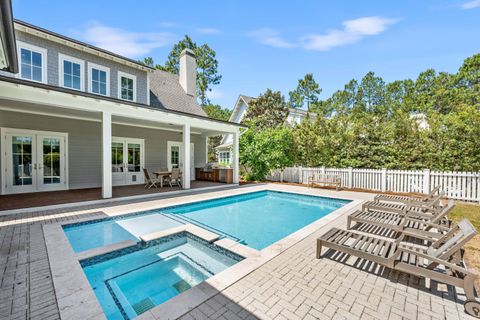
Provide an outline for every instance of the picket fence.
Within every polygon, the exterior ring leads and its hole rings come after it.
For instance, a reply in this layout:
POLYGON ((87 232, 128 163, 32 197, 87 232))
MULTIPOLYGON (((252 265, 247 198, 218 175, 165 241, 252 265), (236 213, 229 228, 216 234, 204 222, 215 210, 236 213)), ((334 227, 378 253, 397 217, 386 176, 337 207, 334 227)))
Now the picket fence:
POLYGON ((360 189, 383 192, 416 193, 427 193, 436 186, 440 186, 446 194, 448 198, 466 201, 471 201, 480 202, 480 172, 463 172, 420 170, 415 171, 399 170, 375 169, 333 168, 320 167, 316 168, 296 167, 289 167, 282 170, 275 170, 270 173, 267 179, 271 181, 280 181, 307 184, 309 177, 321 174, 338 174, 341 178, 342 188, 351 189, 360 189))

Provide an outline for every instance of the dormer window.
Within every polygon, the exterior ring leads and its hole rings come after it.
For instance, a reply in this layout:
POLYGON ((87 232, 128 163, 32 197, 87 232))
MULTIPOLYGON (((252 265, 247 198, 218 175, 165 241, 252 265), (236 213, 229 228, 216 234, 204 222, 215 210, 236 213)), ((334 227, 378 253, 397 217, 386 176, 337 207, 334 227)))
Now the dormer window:
POLYGON ((68 55, 59 54, 59 80, 60 86, 80 91, 84 91, 84 61, 79 59, 67 56, 68 55))
POLYGON ((110 69, 106 67, 95 64, 88 62, 89 78, 89 92, 101 95, 108 96, 110 95, 110 69))
POLYGON ((39 82, 45 83, 47 82, 46 69, 46 65, 47 51, 46 49, 21 42, 18 42, 17 45, 19 51, 20 67, 19 77, 23 79, 39 82))
POLYGON ((122 72, 118 71, 118 97, 121 99, 131 101, 136 101, 136 76, 132 75, 122 72))

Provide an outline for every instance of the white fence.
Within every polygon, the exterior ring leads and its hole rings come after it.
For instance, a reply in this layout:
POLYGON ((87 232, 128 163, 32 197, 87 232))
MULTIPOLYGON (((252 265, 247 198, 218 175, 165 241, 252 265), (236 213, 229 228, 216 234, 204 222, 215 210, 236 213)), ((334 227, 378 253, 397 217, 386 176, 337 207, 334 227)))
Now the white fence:
POLYGON ((362 189, 385 192, 394 192, 407 193, 411 192, 422 193, 427 193, 436 186, 440 186, 442 190, 446 192, 448 198, 467 201, 480 201, 480 172, 445 172, 425 170, 413 171, 379 169, 325 168, 326 167, 316 168, 290 167, 282 171, 278 170, 274 171, 267 177, 267 180, 300 183, 307 183, 309 177, 321 174, 336 174, 341 176, 341 183, 343 188, 352 189, 362 189))

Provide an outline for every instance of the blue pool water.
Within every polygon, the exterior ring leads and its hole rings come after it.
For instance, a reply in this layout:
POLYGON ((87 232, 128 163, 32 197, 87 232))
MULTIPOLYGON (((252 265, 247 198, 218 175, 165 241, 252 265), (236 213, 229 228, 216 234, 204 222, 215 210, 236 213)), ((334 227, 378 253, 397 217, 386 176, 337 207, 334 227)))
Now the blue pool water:
POLYGON ((97 258, 81 261, 84 271, 106 315, 109 320, 131 319, 207 279, 211 276, 238 262, 241 258, 232 254, 227 255, 218 248, 195 239, 184 235, 179 235, 165 241, 144 246, 140 245, 126 252, 119 251, 120 255, 101 259, 97 258))
POLYGON ((136 241, 143 235, 177 226, 183 223, 193 223, 217 233, 243 243, 255 249, 260 250, 339 208, 347 204, 349 200, 344 200, 271 191, 261 191, 241 195, 183 205, 136 214, 132 216, 86 224, 67 226, 65 232, 75 252, 78 252, 130 239, 136 241))
POLYGON ((280 192, 262 191, 239 196, 230 197, 217 200, 195 203, 162 210, 162 212, 177 215, 187 221, 219 230, 228 236, 232 237, 253 248, 260 250, 313 222, 350 202, 351 201, 280 192))

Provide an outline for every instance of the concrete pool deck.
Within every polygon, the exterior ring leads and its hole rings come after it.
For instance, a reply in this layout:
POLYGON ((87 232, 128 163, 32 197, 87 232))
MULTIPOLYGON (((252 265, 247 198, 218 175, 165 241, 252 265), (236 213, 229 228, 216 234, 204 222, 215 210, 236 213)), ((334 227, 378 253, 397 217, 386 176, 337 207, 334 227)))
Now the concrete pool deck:
POLYGON ((242 186, 235 189, 180 196, 168 199, 151 199, 136 203, 125 203, 99 208, 76 209, 72 211, 34 213, 1 217, 0 224, 1 249, 0 254, 1 285, 0 304, 0 319, 58 319, 62 313, 64 319, 102 318, 90 295, 83 281, 74 286, 59 288, 54 287, 51 274, 52 269, 68 270, 67 261, 73 261, 80 267, 74 255, 65 254, 64 261, 54 260, 47 255, 45 237, 52 240, 50 246, 63 242, 61 238, 54 238, 49 232, 61 223, 68 223, 124 214, 139 211, 265 189, 300 193, 356 200, 354 206, 342 212, 335 212, 319 220, 268 248, 260 257, 253 256, 220 273, 201 284, 142 315, 142 319, 171 319, 181 316, 185 319, 243 319, 250 318, 273 319, 400 319, 466 319, 471 318, 463 312, 462 295, 457 296, 450 287, 432 285, 430 290, 424 281, 386 270, 369 270, 372 266, 344 261, 345 257, 328 256, 319 260, 315 259, 315 238, 333 226, 345 226, 346 215, 363 201, 372 199, 374 194, 344 191, 334 191, 276 184, 242 186), (84 301, 83 309, 89 309, 89 315, 85 317, 70 311, 80 301, 84 301), (76 298, 80 291, 82 299, 76 298))

